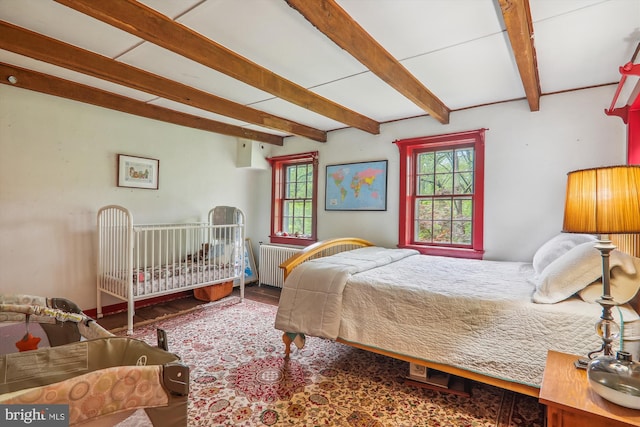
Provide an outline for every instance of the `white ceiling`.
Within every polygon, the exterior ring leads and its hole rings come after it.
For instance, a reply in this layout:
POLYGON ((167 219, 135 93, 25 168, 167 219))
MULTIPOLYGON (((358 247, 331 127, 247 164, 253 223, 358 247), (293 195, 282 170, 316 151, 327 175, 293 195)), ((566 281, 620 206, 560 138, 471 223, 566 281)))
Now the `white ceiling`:
MULTIPOLYGON (((445 105, 452 111, 490 103, 526 98, 525 92, 506 30, 498 0, 335 0, 345 11, 445 105)), ((297 84, 380 123, 422 115, 428 120, 427 112, 391 87, 317 29, 283 0, 141 0, 148 6, 252 61, 297 84)), ((0 0, 0 20, 99 54, 235 102, 324 131, 344 128, 345 124, 298 106, 51 0, 0 0)), ((640 40, 640 0, 529 0, 541 95, 619 82, 621 76, 617 68, 630 60, 640 40)), ((155 105, 274 135, 287 136, 291 134, 213 113, 43 62, 5 50, 0 50, 0 62, 73 81, 155 105)))

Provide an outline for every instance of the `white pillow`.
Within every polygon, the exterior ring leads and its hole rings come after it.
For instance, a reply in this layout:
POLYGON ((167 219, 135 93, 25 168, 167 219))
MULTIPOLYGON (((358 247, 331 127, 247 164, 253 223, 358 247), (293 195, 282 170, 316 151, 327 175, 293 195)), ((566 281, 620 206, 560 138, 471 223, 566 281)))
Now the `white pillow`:
POLYGON ((592 235, 587 234, 560 233, 546 242, 538 249, 534 255, 532 263, 536 274, 540 275, 547 266, 574 247, 580 244, 588 242, 596 242, 596 237, 592 235))
MULTIPOLYGON (((537 281, 533 301, 537 303, 555 303, 568 298, 602 277, 602 260, 600 251, 595 248, 593 242, 586 242, 572 248, 559 258, 549 264, 538 278, 533 280, 537 281)), ((633 257, 614 249, 610 254, 610 268, 619 267, 626 273, 632 275, 636 273, 633 257)))
MULTIPOLYGON (((635 267, 636 272, 630 273, 620 267, 616 266, 611 269, 610 286, 610 294, 616 303, 623 304, 632 300, 640 288, 640 258, 631 257, 635 267)), ((595 302, 602 296, 602 282, 600 278, 579 292, 579 296, 585 301, 590 302, 595 302)))

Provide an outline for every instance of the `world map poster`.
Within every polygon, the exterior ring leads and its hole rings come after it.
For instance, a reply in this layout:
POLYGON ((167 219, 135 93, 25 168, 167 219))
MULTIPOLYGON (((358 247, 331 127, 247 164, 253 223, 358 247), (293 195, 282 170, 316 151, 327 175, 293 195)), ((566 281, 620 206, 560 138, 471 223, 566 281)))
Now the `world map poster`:
POLYGON ((325 210, 360 210, 381 211, 386 210, 387 160, 378 161, 332 165, 326 167, 326 188, 325 210))

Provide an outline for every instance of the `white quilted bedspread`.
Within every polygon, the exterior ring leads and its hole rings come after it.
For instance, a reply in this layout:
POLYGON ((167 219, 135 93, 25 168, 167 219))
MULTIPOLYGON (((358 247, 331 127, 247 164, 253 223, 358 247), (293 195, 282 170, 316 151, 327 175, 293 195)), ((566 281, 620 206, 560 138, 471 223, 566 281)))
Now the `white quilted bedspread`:
POLYGON ((339 334, 343 291, 348 278, 353 274, 387 264, 417 253, 413 250, 393 250, 376 247, 368 247, 306 262, 295 268, 290 274, 280 296, 278 312, 276 317, 275 328, 289 332, 303 332, 310 335, 335 339, 339 334))
MULTIPOLYGON (((599 347, 599 339, 593 328, 601 313, 600 305, 587 303, 576 297, 556 304, 539 304, 531 302, 535 286, 527 280, 534 274, 530 263, 483 261, 416 255, 403 251, 396 261, 386 263, 369 260, 353 264, 337 260, 342 254, 306 263, 293 270, 282 293, 275 327, 287 332, 299 332, 332 339, 337 338, 429 361, 447 364, 491 376, 534 386, 540 386, 547 353, 549 349, 583 355, 599 347)), ((639 316, 628 306, 622 306, 626 321, 636 320, 639 316)), ((387 251, 400 251, 386 248, 378 253, 386 258, 393 257, 387 251)))

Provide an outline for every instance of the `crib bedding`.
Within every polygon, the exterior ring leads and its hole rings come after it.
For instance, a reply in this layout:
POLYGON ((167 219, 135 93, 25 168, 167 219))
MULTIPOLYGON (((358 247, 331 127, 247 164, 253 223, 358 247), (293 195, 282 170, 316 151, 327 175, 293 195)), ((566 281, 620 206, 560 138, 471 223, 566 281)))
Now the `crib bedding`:
POLYGON ((205 263, 189 260, 182 262, 138 269, 133 274, 133 288, 134 296, 140 296, 179 288, 183 288, 192 284, 199 284, 216 281, 226 278, 233 278, 237 276, 236 268, 229 264, 215 264, 205 263))
MULTIPOLYGON (((576 354, 584 354, 599 347, 600 340, 593 329, 601 313, 600 305, 587 303, 575 296, 555 304, 539 304, 532 301, 535 285, 531 280, 534 275, 533 265, 527 263, 482 261, 418 255, 414 254, 363 270, 353 267, 336 266, 335 258, 343 259, 341 254, 303 263, 294 270, 285 282, 275 327, 286 332, 298 332, 363 345, 430 362, 441 363, 509 381, 540 387, 547 351, 551 349, 576 354), (332 285, 333 290, 343 288, 339 296, 334 292, 323 299, 318 297, 319 288, 331 280, 319 278, 315 284, 301 283, 295 277, 304 277, 307 270, 326 270, 327 278, 336 277, 336 270, 346 278, 341 286, 332 285), (337 332, 316 329, 322 316, 337 316, 337 332), (307 293, 305 289, 313 289, 314 294, 307 293)), ((622 315, 624 322, 625 340, 632 342, 640 340, 638 315, 628 304, 615 311, 618 318, 622 315)), ((350 252, 371 253, 370 247, 350 252)))
MULTIPOLYGON (((140 297, 161 292, 185 288, 191 285, 200 285, 205 283, 223 280, 227 278, 231 280, 236 277, 238 268, 227 264, 223 265, 207 264, 198 263, 193 261, 185 261, 177 263, 137 269, 133 272, 132 279, 133 293, 134 297, 140 297)), ((115 275, 111 274, 106 274, 105 276, 120 282, 127 275, 123 273, 115 275)))

